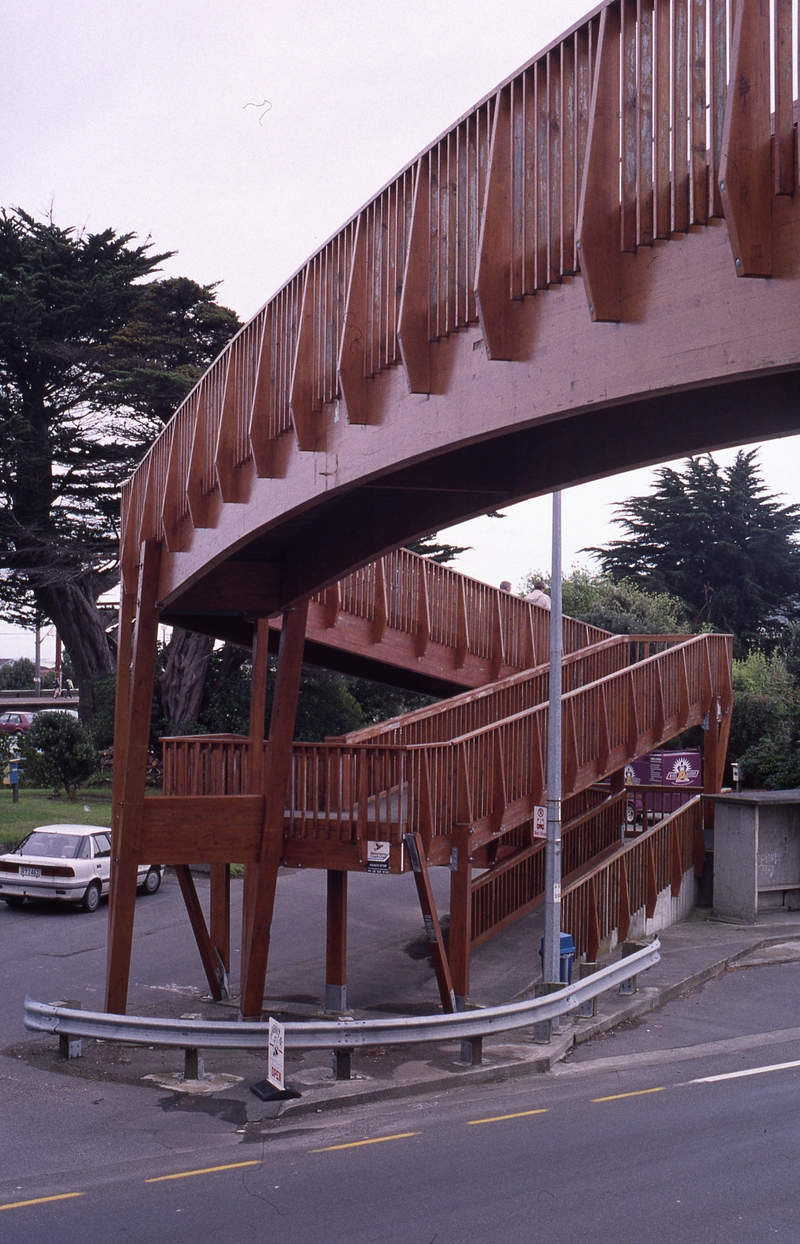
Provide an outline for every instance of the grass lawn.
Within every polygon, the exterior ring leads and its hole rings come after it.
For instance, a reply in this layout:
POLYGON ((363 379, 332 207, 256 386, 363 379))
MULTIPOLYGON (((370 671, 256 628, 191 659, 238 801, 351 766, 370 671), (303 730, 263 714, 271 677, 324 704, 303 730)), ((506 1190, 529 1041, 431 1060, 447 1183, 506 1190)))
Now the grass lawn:
POLYGON ((12 802, 12 790, 8 787, 0 787, 0 843, 16 843, 37 826, 56 823, 97 825, 108 828, 111 823, 111 795, 109 790, 97 790, 80 791, 76 800, 71 801, 64 797, 54 799, 50 791, 21 788, 17 805, 12 802))

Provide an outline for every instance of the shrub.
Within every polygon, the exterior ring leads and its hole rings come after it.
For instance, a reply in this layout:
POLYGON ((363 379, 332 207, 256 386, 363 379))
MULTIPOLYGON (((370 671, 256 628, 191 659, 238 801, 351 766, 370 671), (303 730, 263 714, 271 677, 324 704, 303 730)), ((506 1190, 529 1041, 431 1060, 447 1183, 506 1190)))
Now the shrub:
POLYGON ((91 777, 98 767, 99 759, 90 734, 80 722, 68 713, 42 712, 36 715, 29 731, 21 740, 20 749, 24 759, 24 776, 26 785, 50 787, 57 796, 63 787, 70 799, 75 799, 78 785, 91 777))

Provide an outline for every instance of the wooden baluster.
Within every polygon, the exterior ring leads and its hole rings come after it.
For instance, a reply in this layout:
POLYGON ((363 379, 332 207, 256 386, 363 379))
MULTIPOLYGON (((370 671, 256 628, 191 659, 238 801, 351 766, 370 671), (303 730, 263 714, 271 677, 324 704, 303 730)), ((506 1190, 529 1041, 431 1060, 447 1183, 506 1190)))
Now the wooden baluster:
POLYGON ((501 608, 499 593, 493 593, 494 598, 492 612, 490 648, 490 677, 492 681, 498 680, 502 668, 505 663, 505 657, 501 608))
POLYGON ((673 821, 670 826, 670 860, 671 894, 673 898, 677 898, 680 894, 683 876, 684 868, 681 852, 678 827, 677 823, 673 821))
POLYGON ((423 556, 418 564, 415 647, 415 655, 419 658, 423 657, 427 651, 431 632, 428 586, 428 562, 423 556))
POLYGON ((430 195, 430 155, 426 154, 417 163, 412 214, 398 321, 398 338, 409 391, 413 393, 429 393, 431 389, 431 356, 429 323, 431 246, 430 195))
POLYGON ((379 644, 383 639, 386 631, 388 616, 388 604, 384 562, 384 558, 378 558, 375 564, 375 570, 373 592, 373 611, 372 644, 379 644))
POLYGON ((588 962, 596 962, 599 953, 600 941, 600 935, 595 880, 592 876, 589 881, 588 890, 588 909, 586 958, 588 962))
POLYGON ((325 592, 324 613, 324 625, 326 629, 331 629, 336 626, 341 606, 340 586, 338 582, 327 588, 325 592))
POLYGON ((719 173, 722 202, 737 276, 770 276, 772 272, 772 194, 770 94, 770 7, 765 0, 740 0, 735 11, 730 61, 730 82, 734 88, 727 91, 719 173))
POLYGON ((620 943, 627 939, 630 927, 631 916, 630 903, 630 894, 626 858, 623 854, 619 861, 619 890, 617 927, 618 939, 620 943))
POLYGON ((490 818, 490 831, 496 834, 500 833, 508 801, 507 797, 505 773, 505 758, 502 738, 499 728, 494 732, 493 758, 492 807, 490 818))
POLYGON ((655 913, 658 895, 656 870, 652 836, 647 842, 646 867, 647 871, 646 886, 646 915, 648 919, 652 919, 655 913))
POLYGON ((424 750, 420 754, 419 821, 418 833, 424 850, 427 854, 431 848, 435 825, 432 799, 431 794, 431 782, 428 751, 424 750))
POLYGON ((469 628, 467 612, 465 586, 464 579, 460 578, 458 582, 456 630, 457 638, 455 660, 455 668, 460 670, 464 667, 469 649, 469 628))
POLYGON ((511 297, 511 269, 513 249, 512 224, 513 177, 512 172, 510 88, 506 87, 496 97, 494 119, 476 268, 475 292, 483 338, 489 359, 512 360, 515 355, 514 328, 514 308, 511 297))
POLYGON ((578 231, 580 262, 591 317, 595 321, 619 321, 621 314, 621 256, 619 231, 620 89, 620 15, 618 6, 603 8, 600 17, 599 37, 591 106, 587 147, 580 201, 578 231))

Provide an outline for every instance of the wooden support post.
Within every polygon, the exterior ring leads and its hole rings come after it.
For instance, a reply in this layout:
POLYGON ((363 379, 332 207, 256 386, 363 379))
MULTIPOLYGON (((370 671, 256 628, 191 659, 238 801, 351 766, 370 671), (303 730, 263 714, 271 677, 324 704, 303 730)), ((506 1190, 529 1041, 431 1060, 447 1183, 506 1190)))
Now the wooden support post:
POLYGON ((600 15, 599 36, 578 220, 578 250, 590 314, 594 321, 619 321, 621 317, 621 257, 619 163, 620 159, 620 6, 614 5, 603 9, 600 15))
POLYGON ((450 918, 448 956, 455 999, 456 1010, 465 1011, 469 992, 471 937, 471 881, 472 867, 470 857, 469 824, 456 824, 453 829, 452 839, 456 856, 451 862, 450 905, 450 918))
POLYGON ((770 5, 767 0, 739 0, 735 12, 731 47, 729 84, 726 99, 719 173, 721 197, 737 276, 769 277, 772 273, 772 182, 770 72, 770 5))
POLYGON ((254 867, 253 895, 249 923, 246 961, 242 965, 240 1012, 243 1018, 260 1019, 268 960, 270 932, 278 870, 282 851, 287 790, 291 771, 292 745, 309 602, 305 601, 283 615, 277 675, 264 768, 265 809, 259 860, 254 867))
POLYGON ((493 681, 499 679, 502 668, 506 661, 504 643, 500 597, 498 592, 495 597, 491 621, 491 639, 490 676, 493 681))
MULTIPOLYGON (((251 682, 249 714, 249 783, 246 793, 260 795, 264 793, 263 773, 264 767, 264 735, 268 665, 269 618, 259 618, 254 629, 251 665, 251 682)), ((243 882, 241 942, 241 971, 247 961, 249 929, 256 872, 254 864, 246 863, 243 882)))
POLYGON ((456 1012, 456 1000, 447 957, 430 880, 424 843, 419 833, 409 833, 404 836, 411 863, 429 945, 443 1008, 446 1013, 456 1012))
POLYGON ((210 990, 213 998, 219 1002, 223 997, 221 961, 212 943, 189 865, 175 865, 175 870, 210 990))
MULTIPOLYGON (((135 631, 132 643, 132 660, 127 698, 127 727, 123 726, 123 748, 115 756, 115 774, 118 766, 122 774, 115 779, 121 786, 118 823, 112 851, 111 884, 112 900, 109 913, 107 970, 105 1007, 108 1012, 124 1014, 126 1008, 131 955, 140 839, 144 810, 145 781, 148 755, 159 614, 156 604, 161 554, 161 544, 147 540, 142 546, 137 598, 135 631)), ((120 677, 125 681, 126 642, 123 635, 120 651, 120 677)))
POLYGON ((348 876, 347 871, 328 869, 327 876, 326 966, 325 1011, 340 1012, 346 1009, 347 892, 348 876))
POLYGON ((230 863, 211 863, 210 868, 210 934, 212 943, 219 956, 226 973, 230 973, 230 863))

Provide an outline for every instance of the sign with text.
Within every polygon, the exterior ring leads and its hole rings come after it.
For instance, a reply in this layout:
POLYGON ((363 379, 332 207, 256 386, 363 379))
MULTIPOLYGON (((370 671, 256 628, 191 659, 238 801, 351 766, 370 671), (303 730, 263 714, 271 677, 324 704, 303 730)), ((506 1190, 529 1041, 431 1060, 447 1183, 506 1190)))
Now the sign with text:
POLYGON ((372 873, 388 874, 390 870, 390 854, 391 844, 387 841, 374 841, 370 840, 367 844, 367 872, 372 873))
POLYGON ((533 830, 533 838, 546 838, 547 834, 547 809, 546 805, 534 805, 533 830))
POLYGON ((285 1088, 284 1075, 284 1026, 270 1016, 269 1022, 268 1045, 268 1063, 267 1078, 270 1084, 282 1092, 285 1088))

